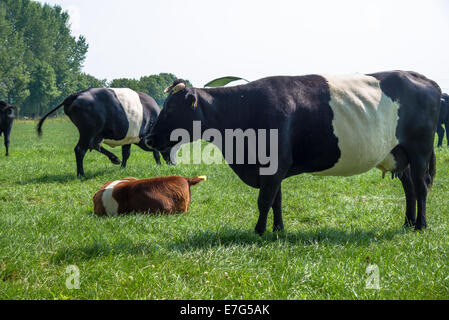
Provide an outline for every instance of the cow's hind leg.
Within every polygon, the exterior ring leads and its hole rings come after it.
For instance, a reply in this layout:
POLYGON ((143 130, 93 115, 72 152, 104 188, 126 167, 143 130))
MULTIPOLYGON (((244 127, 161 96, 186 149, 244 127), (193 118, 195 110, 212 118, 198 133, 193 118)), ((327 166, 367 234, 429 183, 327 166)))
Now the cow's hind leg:
POLYGON ((426 210, 427 184, 425 179, 426 177, 426 171, 428 162, 420 158, 416 157, 411 159, 411 176, 417 201, 417 217, 415 227, 416 230, 420 230, 427 227, 426 218, 426 210))
POLYGON ((85 136, 80 135, 80 138, 74 150, 75 152, 77 167, 77 175, 80 176, 84 176, 83 160, 88 149, 90 144, 89 138, 85 136))
POLYGON ((394 178, 394 176, 398 176, 402 184, 405 195, 406 201, 406 207, 405 222, 404 226, 414 226, 416 222, 416 198, 414 186, 411 176, 411 173, 408 156, 404 148, 400 144, 392 150, 391 154, 393 157, 392 161, 385 161, 384 166, 387 166, 386 170, 390 170, 390 165, 394 168, 391 170, 394 178))
POLYGON ((130 144, 126 145, 123 145, 122 148, 122 163, 121 168, 126 168, 127 160, 128 160, 130 156, 131 146, 130 144))
POLYGON ((116 165, 122 164, 119 158, 111 152, 105 149, 104 147, 100 146, 99 149, 97 149, 99 152, 107 156, 111 162, 112 163, 116 165))
POLYGON ((439 123, 437 127, 437 131, 438 139, 437 147, 442 147, 443 140, 444 136, 444 129, 441 123, 439 123))
POLYGON ((448 132, 449 126, 449 121, 445 122, 446 137, 447 141, 447 145, 449 146, 449 130, 448 132))
POLYGON ((411 174, 410 167, 408 167, 399 178, 400 178, 404 191, 406 199, 406 211, 404 227, 410 227, 415 226, 416 222, 416 197, 413 183, 411 178, 411 174))

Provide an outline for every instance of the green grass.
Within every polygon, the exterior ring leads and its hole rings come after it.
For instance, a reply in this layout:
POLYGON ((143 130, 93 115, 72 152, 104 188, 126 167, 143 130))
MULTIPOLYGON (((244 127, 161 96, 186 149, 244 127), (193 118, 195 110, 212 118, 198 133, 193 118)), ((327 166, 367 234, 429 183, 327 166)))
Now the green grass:
MULTIPOLYGON (((449 299, 449 192, 449 148, 437 151, 437 175, 433 189, 428 198, 428 229, 422 233, 403 229, 405 202, 400 180, 381 179, 381 171, 373 170, 363 175, 348 178, 301 176, 291 177, 283 183, 283 208, 286 231, 281 234, 266 233, 262 238, 252 233, 259 214, 256 208, 257 190, 245 186, 227 165, 199 165, 157 166, 151 154, 134 147, 126 170, 121 170, 98 152, 88 153, 85 160, 86 179, 76 179, 74 149, 78 136, 75 126, 65 120, 54 120, 45 122, 43 139, 36 138, 34 122, 18 121, 13 128, 10 158, 0 155, 0 299, 363 299, 449 299), (192 188, 192 201, 189 214, 169 216, 132 215, 114 218, 99 218, 93 214, 92 195, 107 181, 130 176, 142 178, 175 174, 187 176, 208 175, 208 180, 192 188), (380 272, 380 290, 366 289, 366 268, 371 264, 377 265, 380 272), (67 289, 66 284, 66 267, 74 264, 80 269, 80 289, 67 289)), ((269 225, 271 230, 272 216, 270 212, 269 225)), ((120 156, 120 149, 113 149, 120 156)))

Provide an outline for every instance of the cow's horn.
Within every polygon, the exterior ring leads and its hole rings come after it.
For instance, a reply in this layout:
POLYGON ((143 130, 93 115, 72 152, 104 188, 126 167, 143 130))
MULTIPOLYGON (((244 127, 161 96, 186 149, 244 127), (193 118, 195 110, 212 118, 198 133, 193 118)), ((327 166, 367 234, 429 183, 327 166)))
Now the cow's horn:
POLYGON ((172 85, 168 87, 164 90, 164 93, 174 94, 181 90, 185 88, 187 86, 183 83, 179 83, 175 86, 172 85))

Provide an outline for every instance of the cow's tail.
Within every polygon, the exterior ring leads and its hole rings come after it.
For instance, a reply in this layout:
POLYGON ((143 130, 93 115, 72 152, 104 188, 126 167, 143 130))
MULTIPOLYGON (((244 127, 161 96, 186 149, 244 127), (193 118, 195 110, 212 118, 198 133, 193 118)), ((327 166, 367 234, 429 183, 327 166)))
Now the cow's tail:
POLYGON ((436 158, 434 150, 432 150, 432 152, 431 157, 429 162, 428 171, 430 178, 430 180, 428 184, 428 189, 430 190, 432 187, 436 173, 436 158))
POLYGON ((42 118, 40 120, 37 126, 37 132, 38 136, 42 136, 42 126, 47 117, 56 111, 61 107, 63 106, 72 104, 75 99, 77 98, 78 94, 73 94, 67 98, 59 105, 49 112, 42 118))
POLYGON ((206 181, 207 179, 207 177, 205 176, 199 176, 197 177, 191 178, 187 178, 187 180, 189 184, 189 186, 195 185, 201 182, 202 181, 206 181))

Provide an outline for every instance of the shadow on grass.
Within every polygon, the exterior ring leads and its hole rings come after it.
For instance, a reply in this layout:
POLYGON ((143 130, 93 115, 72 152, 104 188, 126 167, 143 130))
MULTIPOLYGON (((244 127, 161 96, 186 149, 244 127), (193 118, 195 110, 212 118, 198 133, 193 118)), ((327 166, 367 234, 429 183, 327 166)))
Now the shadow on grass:
POLYGON ((104 169, 93 173, 86 173, 85 177, 77 177, 76 173, 70 174, 46 174, 39 177, 32 178, 28 180, 17 181, 16 184, 19 185, 35 184, 56 183, 65 183, 76 180, 82 180, 80 181, 92 179, 114 171, 111 169, 104 169))
POLYGON ((59 250, 51 257, 50 261, 55 264, 69 264, 78 262, 87 261, 92 259, 110 256, 127 255, 141 255, 150 256, 157 251, 157 246, 147 242, 137 243, 137 244, 127 240, 121 240, 113 243, 111 243, 104 241, 95 241, 87 245, 70 248, 66 248, 59 250))
MULTIPOLYGON (((343 245, 354 244, 360 246, 368 246, 374 242, 379 242, 391 240, 396 236, 410 232, 406 229, 401 228, 385 230, 379 233, 377 229, 369 230, 358 230, 350 231, 332 228, 322 228, 316 230, 302 231, 291 233, 275 233, 267 232, 264 236, 260 237, 250 230, 224 229, 217 232, 201 231, 189 235, 182 239, 173 242, 169 242, 167 246, 162 245, 171 251, 176 251, 181 253, 196 250, 208 250, 214 247, 247 246, 267 247, 268 250, 274 244, 280 243, 287 245, 309 246, 322 244, 331 246, 336 245, 343 245)), ((51 258, 51 262, 57 264, 69 264, 108 256, 129 255, 140 255, 151 256, 161 249, 161 244, 145 242, 134 243, 126 239, 111 243, 107 241, 96 240, 90 244, 81 246, 61 249, 54 254, 51 258)))
POLYGON ((319 229, 294 232, 276 233, 268 232, 261 237, 257 235, 251 230, 246 231, 235 229, 223 229, 217 232, 198 232, 189 236, 184 240, 175 242, 170 245, 170 249, 183 252, 191 250, 222 246, 255 245, 259 247, 270 245, 270 243, 278 243, 307 246, 320 244, 335 245, 355 244, 361 246, 368 246, 374 242, 380 242, 393 239, 396 235, 408 233, 407 229, 400 228, 385 230, 379 233, 378 229, 366 230, 354 230, 350 231, 342 229, 324 227, 319 229))

